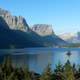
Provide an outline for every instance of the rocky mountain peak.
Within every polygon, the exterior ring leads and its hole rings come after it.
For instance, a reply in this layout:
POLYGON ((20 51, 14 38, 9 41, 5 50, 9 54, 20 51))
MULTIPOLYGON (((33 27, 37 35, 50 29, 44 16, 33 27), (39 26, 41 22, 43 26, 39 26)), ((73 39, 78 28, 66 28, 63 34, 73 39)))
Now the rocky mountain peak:
POLYGON ((38 35, 42 36, 46 36, 54 34, 54 32, 52 28, 52 25, 44 24, 35 24, 34 26, 33 24, 32 30, 38 34, 38 35))
POLYGON ((8 25, 10 29, 15 29, 19 30, 26 31, 29 29, 28 24, 27 24, 25 19, 21 16, 16 17, 18 16, 12 16, 10 12, 1 8, 0 9, 0 16, 5 20, 8 25))

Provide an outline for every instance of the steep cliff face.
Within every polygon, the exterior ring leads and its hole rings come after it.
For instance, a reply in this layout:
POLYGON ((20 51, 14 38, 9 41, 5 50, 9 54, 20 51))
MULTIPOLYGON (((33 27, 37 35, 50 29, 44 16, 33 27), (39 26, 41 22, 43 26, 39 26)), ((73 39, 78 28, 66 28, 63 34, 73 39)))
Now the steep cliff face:
POLYGON ((0 8, 0 35, 1 33, 0 38, 0 48, 11 48, 11 46, 15 46, 13 47, 18 48, 35 47, 52 47, 61 45, 65 45, 66 43, 65 41, 61 39, 57 36, 55 34, 51 25, 43 24, 37 24, 33 25, 32 29, 29 28, 24 18, 20 16, 19 17, 15 16, 13 16, 10 14, 11 13, 7 11, 0 8), (26 32, 23 32, 24 31, 26 32))
POLYGON ((7 23, 5 22, 4 18, 0 17, 0 49, 11 49, 14 48, 15 49, 15 48, 27 48, 27 47, 42 47, 43 46, 43 44, 40 44, 35 42, 35 43, 33 39, 35 39, 37 41, 37 39, 39 39, 40 37, 37 36, 37 33, 36 36, 34 36, 32 34, 34 34, 34 33, 31 34, 32 33, 25 32, 20 30, 14 30, 9 28, 9 26, 7 25, 7 23), (37 36, 37 37, 36 36, 37 36), (37 38, 38 37, 38 38, 37 38))
POLYGON ((15 29, 24 31, 28 31, 29 28, 27 22, 26 24, 26 20, 21 16, 16 17, 18 16, 12 16, 11 13, 6 10, 0 8, 0 16, 3 17, 3 18, 6 22, 8 25, 10 29, 15 29))
POLYGON ((35 24, 34 26, 33 24, 32 30, 38 34, 38 35, 42 36, 46 36, 54 34, 54 32, 51 25, 43 24, 35 24))
MULTIPOLYGON (((65 41, 58 37, 58 36, 56 36, 56 34, 55 34, 51 25, 48 25, 48 24, 35 24, 35 25, 33 25, 33 27, 32 27, 32 31, 34 31, 37 34, 42 37, 41 38, 40 37, 38 41, 40 42, 41 41, 42 41, 42 44, 44 44, 45 46, 51 46, 51 47, 54 47, 54 46, 59 46, 59 45, 66 45, 67 43, 65 41), (39 41, 39 40, 41 40, 39 41)), ((40 44, 41 44, 41 43, 40 44)))

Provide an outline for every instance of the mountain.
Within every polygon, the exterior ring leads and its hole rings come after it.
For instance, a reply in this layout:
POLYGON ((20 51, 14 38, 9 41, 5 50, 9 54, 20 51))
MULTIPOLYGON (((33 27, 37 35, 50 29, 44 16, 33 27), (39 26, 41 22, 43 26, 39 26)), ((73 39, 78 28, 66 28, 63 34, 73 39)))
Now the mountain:
POLYGON ((71 33, 66 33, 59 35, 60 38, 64 40, 68 40, 75 37, 75 34, 71 33))
POLYGON ((63 40, 59 38, 54 34, 43 36, 38 35, 37 33, 31 30, 28 32, 26 32, 19 30, 10 29, 8 25, 4 19, 2 18, 4 17, 0 17, 0 35, 1 33, 0 38, 0 49, 5 48, 23 48, 27 47, 25 48, 30 47, 53 47, 61 45, 64 45, 62 43, 66 44, 65 43, 65 41, 63 41, 63 40))
POLYGON ((27 23, 26 24, 26 20, 21 16, 16 17, 18 16, 12 16, 10 12, 1 8, 0 9, 0 16, 3 17, 4 21, 5 20, 11 30, 12 29, 21 30, 26 32, 27 30, 28 32, 29 27, 27 23))
POLYGON ((8 25, 2 17, 0 17, 0 49, 9 48, 21 48, 34 47, 42 47, 42 45, 34 42, 32 38, 33 38, 31 34, 32 33, 27 33, 20 30, 14 30, 10 29, 8 25))
POLYGON ((73 34, 75 33, 65 33, 61 35, 59 35, 60 38, 70 43, 80 43, 80 32, 76 32, 78 33, 73 34))
POLYGON ((32 30, 38 34, 38 35, 42 36, 46 36, 54 34, 54 32, 52 28, 52 25, 44 24, 35 24, 34 26, 33 24, 32 30))
POLYGON ((27 47, 25 48, 30 47, 53 47, 58 46, 67 45, 67 42, 58 37, 54 32, 52 26, 47 24, 37 24, 33 25, 33 27, 31 28, 29 27, 25 19, 21 16, 17 17, 18 16, 12 16, 11 13, 6 10, 0 8, 0 35, 1 33, 0 38, 0 48, 23 48, 27 47))
MULTIPOLYGON (((45 24, 35 24, 34 26, 33 24, 32 31, 33 31, 39 35, 40 37, 41 35, 42 41, 43 39, 43 44, 46 46, 54 47, 55 46, 67 45, 68 43, 60 38, 55 34, 51 25, 45 24)), ((41 38, 39 38, 39 39, 40 39, 41 38)))

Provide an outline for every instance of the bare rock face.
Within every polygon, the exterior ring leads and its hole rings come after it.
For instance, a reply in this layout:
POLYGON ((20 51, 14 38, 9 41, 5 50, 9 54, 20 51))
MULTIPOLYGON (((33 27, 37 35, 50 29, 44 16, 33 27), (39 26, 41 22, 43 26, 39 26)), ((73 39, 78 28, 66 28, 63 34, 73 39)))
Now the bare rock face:
POLYGON ((32 30, 38 34, 38 35, 42 36, 46 36, 54 34, 54 32, 52 28, 52 25, 42 24, 35 24, 34 26, 33 24, 32 30))
POLYGON ((10 29, 15 29, 19 30, 26 31, 29 29, 28 24, 27 24, 25 19, 21 16, 17 17, 18 16, 13 16, 10 14, 11 13, 6 10, 4 10, 0 8, 0 16, 5 20, 8 25, 10 29))

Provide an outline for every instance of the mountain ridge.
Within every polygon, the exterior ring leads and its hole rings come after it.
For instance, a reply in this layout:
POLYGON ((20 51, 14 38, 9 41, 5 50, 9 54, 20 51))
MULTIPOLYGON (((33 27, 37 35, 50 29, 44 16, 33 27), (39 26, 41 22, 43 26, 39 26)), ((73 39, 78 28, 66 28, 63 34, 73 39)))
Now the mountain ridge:
POLYGON ((76 32, 78 33, 73 34, 75 33, 67 33, 60 35, 58 35, 60 38, 70 43, 80 43, 80 32, 76 32))
POLYGON ((8 11, 1 8, 0 9, 0 16, 4 18, 4 19, 8 25, 10 29, 19 30, 26 31, 24 32, 28 31, 29 27, 24 17, 20 16, 14 16, 8 11))
POLYGON ((36 32, 38 35, 42 36, 46 36, 55 34, 53 30, 52 25, 46 24, 34 24, 31 29, 32 29, 32 31, 36 32))
MULTIPOLYGON (((26 25, 28 26, 23 26, 23 29, 20 28, 20 26, 16 26, 18 27, 17 29, 15 25, 15 28, 12 28, 11 27, 7 21, 5 20, 5 16, 1 16, 4 15, 2 14, 6 12, 7 13, 9 12, 4 10, 3 11, 4 12, 0 12, 0 15, 1 13, 2 15, 1 14, 0 17, 0 34, 1 32, 0 41, 0 45, 1 43, 0 48, 13 48, 11 47, 18 48, 23 48, 27 47, 25 48, 30 47, 54 47, 68 44, 63 40, 57 36, 56 35, 53 30, 51 25, 45 24, 37 24, 36 27, 36 29, 34 27, 35 27, 34 25, 33 27, 33 28, 31 28, 27 25, 29 24, 26 25), (27 28, 27 30, 24 28, 25 27, 27 28), (37 31, 35 30, 37 29, 37 31)), ((12 18, 10 20, 10 12, 7 18, 9 17, 10 21, 12 18)), ((11 24, 12 26, 13 27, 13 24, 11 24)), ((1 11, 3 10, 0 10, 1 11)))

